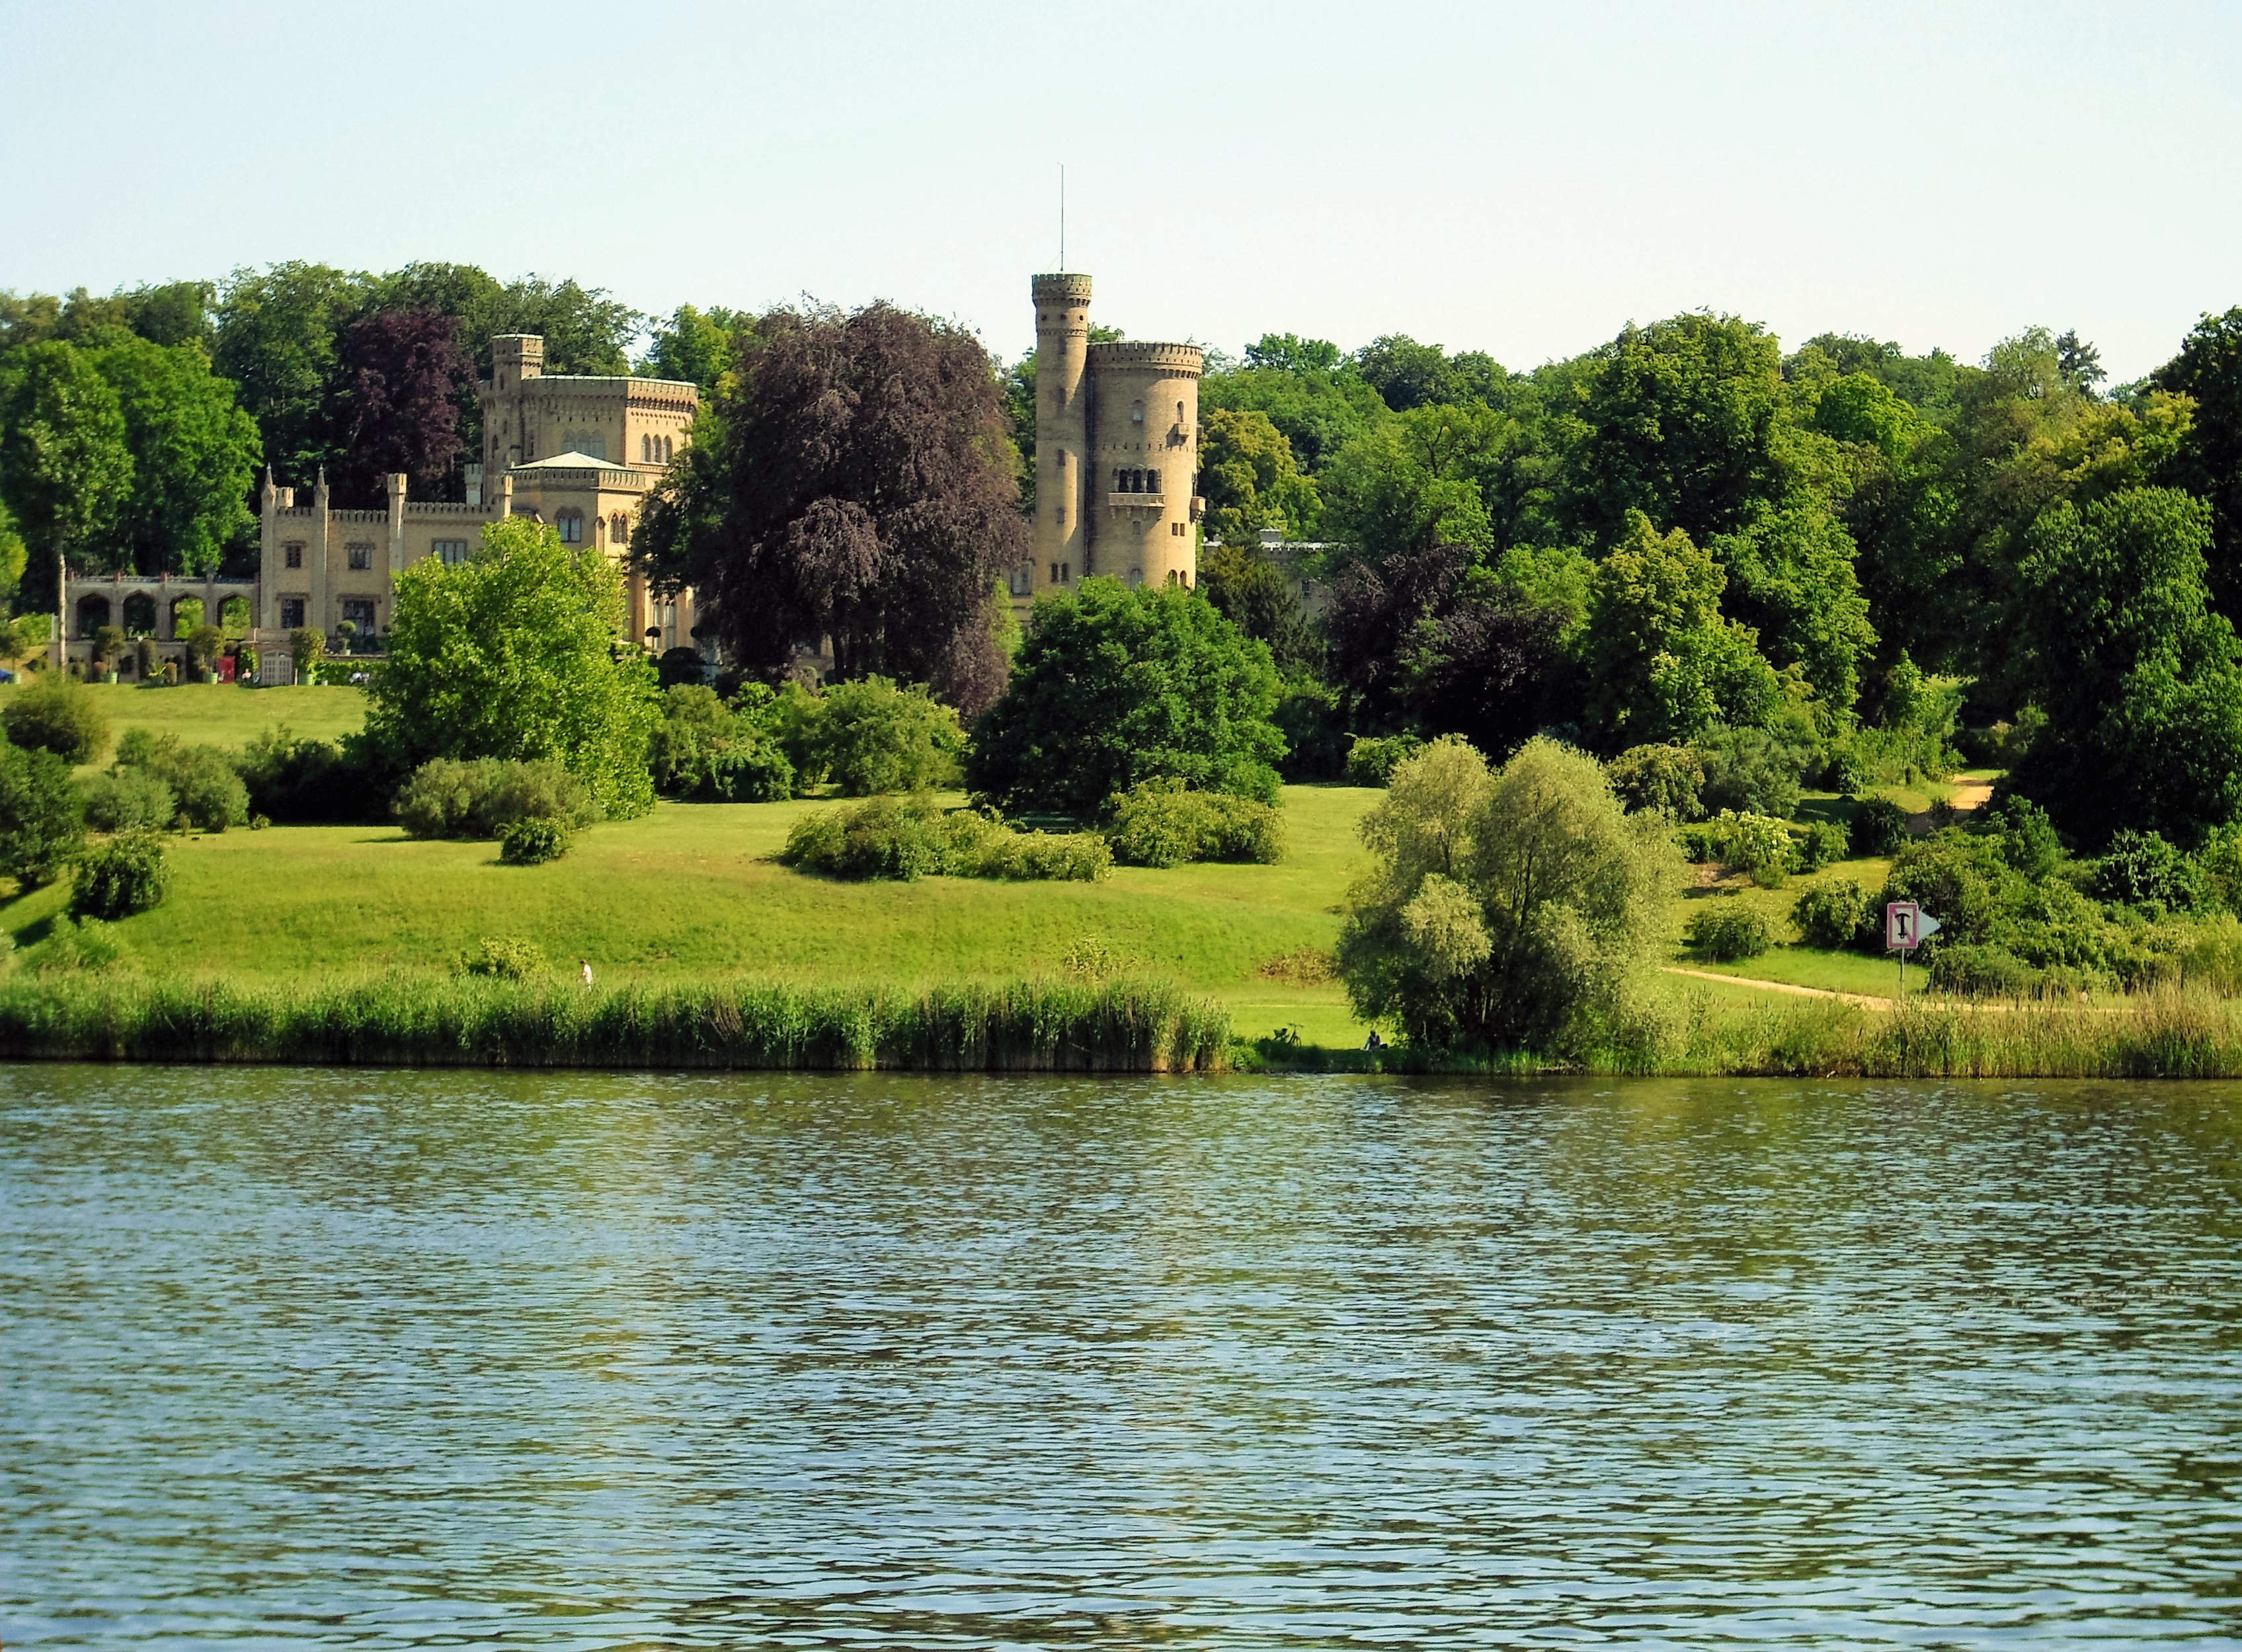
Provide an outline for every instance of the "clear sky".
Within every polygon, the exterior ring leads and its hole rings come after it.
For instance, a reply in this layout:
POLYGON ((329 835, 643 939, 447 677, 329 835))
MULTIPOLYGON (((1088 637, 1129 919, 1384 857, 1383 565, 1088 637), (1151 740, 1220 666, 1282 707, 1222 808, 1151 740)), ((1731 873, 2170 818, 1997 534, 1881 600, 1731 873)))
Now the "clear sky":
POLYGON ((1514 368, 1590 347, 1627 323, 1706 306, 1762 320, 1789 342, 1831 328, 1977 357, 1997 338, 2035 322, 2081 330, 2121 380, 2162 362, 2199 312, 2242 304, 2242 4, 1051 4, 886 3, 374 4, 0 0, 0 288, 98 291, 295 258, 379 270, 426 259, 581 279, 642 308, 882 298, 966 321, 1006 356, 1032 342, 1027 277, 1057 263, 1057 166, 1068 166, 1067 265, 1097 278, 1094 316, 1140 338, 1191 338, 1233 350, 1265 331, 1297 331, 1353 346, 1386 331, 1491 353, 1514 368))

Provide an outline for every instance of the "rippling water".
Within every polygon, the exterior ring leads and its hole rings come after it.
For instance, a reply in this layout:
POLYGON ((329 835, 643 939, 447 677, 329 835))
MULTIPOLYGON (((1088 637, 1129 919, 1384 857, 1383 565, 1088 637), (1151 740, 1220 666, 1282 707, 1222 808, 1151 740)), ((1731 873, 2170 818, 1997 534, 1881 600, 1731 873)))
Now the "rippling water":
POLYGON ((629 1078, 16 1068, 0 1072, 0 1640, 11 1647, 223 1639, 236 1644, 638 1646, 1977 1643, 2242 1638, 2241 1100, 2226 1089, 1452 1084, 1327 1078, 1205 1082, 629 1078))

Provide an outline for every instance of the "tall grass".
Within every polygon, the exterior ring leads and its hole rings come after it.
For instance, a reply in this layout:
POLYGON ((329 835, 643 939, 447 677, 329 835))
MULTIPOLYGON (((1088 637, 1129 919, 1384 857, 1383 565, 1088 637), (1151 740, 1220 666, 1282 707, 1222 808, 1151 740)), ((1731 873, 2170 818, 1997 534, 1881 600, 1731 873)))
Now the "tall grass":
POLYGON ((523 982, 397 972, 356 980, 247 984, 220 977, 191 980, 113 974, 16 975, 0 983, 0 1058, 54 1059, 530 1067, 681 1067, 829 1070, 1138 1072, 1209 1071, 1223 1065, 1231 1038, 1227 1012, 1163 982, 1033 980, 907 990, 884 986, 816 986, 744 978, 670 985, 587 989, 570 982, 523 982))

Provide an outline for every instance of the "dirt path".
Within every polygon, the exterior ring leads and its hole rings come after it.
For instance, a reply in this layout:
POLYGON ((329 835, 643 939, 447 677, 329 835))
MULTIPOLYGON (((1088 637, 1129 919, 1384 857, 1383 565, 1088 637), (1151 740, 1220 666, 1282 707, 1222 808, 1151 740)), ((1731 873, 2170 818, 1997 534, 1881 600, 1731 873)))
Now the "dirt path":
POLYGON ((1839 991, 1780 982, 1738 977, 1681 966, 1662 966, 1664 972, 1695 978, 1727 983, 1741 986, 1789 995, 1832 999, 1859 1005, 1888 1008, 1895 1002, 1890 997, 1839 991))

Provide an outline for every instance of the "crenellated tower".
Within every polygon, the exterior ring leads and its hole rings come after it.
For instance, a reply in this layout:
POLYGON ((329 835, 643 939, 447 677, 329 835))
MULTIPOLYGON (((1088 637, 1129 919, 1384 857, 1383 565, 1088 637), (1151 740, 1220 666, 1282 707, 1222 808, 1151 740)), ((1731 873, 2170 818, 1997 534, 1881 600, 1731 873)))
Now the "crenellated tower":
POLYGON ((1037 312, 1037 561, 1031 579, 1034 591, 1070 584, 1090 573, 1084 487, 1090 439, 1087 368, 1091 280, 1086 274, 1051 273, 1034 276, 1031 287, 1037 312))

